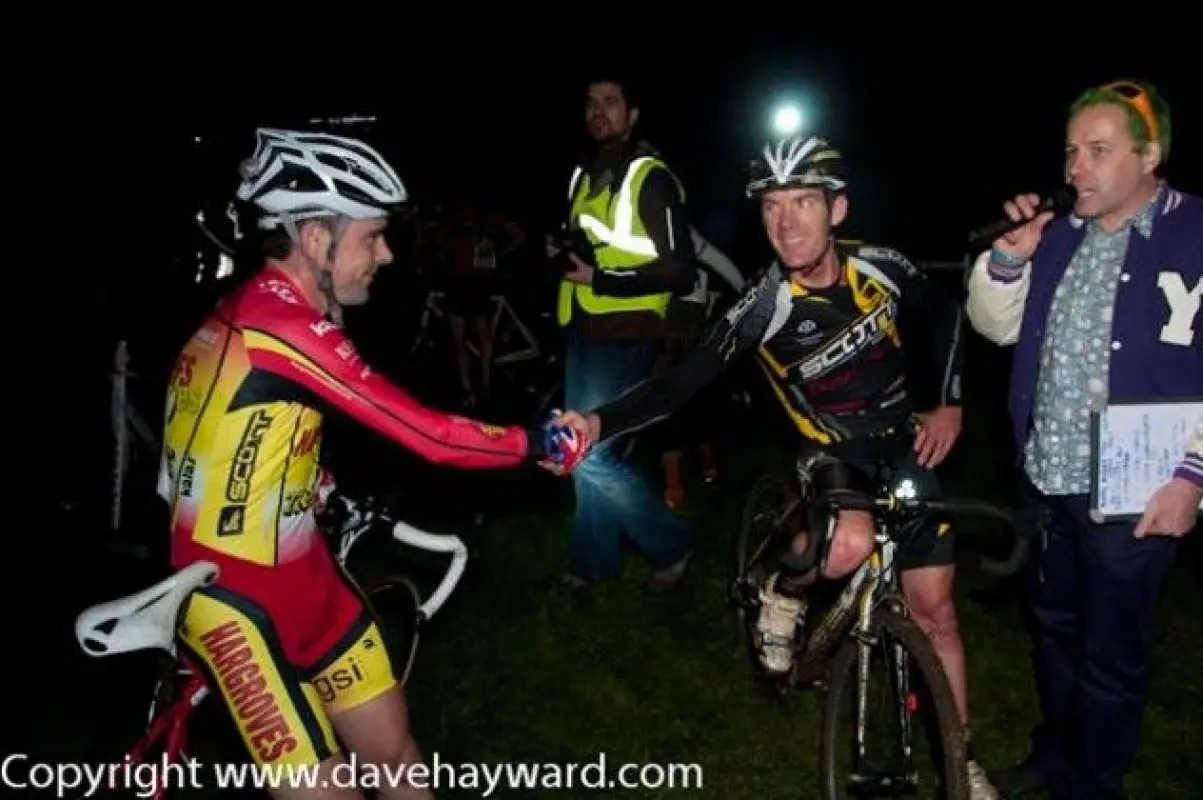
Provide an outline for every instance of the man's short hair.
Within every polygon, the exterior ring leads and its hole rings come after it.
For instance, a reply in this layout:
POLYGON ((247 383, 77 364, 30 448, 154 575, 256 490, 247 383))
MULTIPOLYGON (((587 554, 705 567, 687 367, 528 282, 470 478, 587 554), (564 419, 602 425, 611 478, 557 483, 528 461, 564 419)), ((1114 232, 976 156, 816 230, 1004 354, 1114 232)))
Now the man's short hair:
POLYGON ((589 75, 584 86, 586 92, 590 86, 602 83, 611 83, 617 85, 621 90, 628 109, 640 108, 640 92, 630 75, 620 70, 599 70, 589 75))
MULTIPOLYGON (((296 244, 285 226, 281 225, 267 230, 260 230, 255 232, 258 249, 261 257, 267 259, 282 261, 288 258, 296 244)), ((297 225, 298 231, 308 224, 317 224, 329 229, 333 235, 340 223, 345 222, 347 218, 333 217, 318 217, 299 221, 297 225)))

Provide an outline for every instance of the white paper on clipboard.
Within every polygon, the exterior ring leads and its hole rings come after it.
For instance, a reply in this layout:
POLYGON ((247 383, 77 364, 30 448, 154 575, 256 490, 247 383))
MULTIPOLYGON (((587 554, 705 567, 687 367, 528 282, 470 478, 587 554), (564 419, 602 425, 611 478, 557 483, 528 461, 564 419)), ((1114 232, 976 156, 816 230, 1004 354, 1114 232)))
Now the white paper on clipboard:
POLYGON ((1180 464, 1203 413, 1203 401, 1128 403, 1112 404, 1091 414, 1092 453, 1091 516, 1095 522, 1138 519, 1143 513, 1147 501, 1158 488, 1171 479, 1175 468, 1180 464))

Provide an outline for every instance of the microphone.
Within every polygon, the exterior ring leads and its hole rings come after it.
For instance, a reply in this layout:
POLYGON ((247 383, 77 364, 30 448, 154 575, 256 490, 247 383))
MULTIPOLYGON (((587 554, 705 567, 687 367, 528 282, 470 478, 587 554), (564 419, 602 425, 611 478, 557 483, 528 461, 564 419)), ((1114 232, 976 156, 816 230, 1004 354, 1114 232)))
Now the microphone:
MULTIPOLYGON (((1066 184, 1042 199, 1036 210, 1036 215, 1050 211, 1057 217, 1071 209, 1077 198, 1077 193, 1073 186, 1066 184)), ((970 244, 975 245, 989 244, 999 237, 1026 224, 1031 220, 1023 219, 1017 221, 1005 218, 979 228, 971 233, 969 237, 970 244)))

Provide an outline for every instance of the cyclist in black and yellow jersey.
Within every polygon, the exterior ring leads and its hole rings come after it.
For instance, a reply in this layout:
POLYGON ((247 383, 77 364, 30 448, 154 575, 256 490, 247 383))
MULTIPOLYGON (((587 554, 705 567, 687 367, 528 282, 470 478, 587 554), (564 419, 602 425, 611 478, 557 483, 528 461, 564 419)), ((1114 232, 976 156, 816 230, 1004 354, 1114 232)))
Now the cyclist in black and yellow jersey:
MULTIPOLYGON (((895 481, 928 498, 941 492, 933 470, 948 454, 961 433, 960 376, 963 353, 960 305, 937 290, 903 255, 889 248, 837 242, 833 230, 847 218, 849 207, 842 155, 823 138, 793 137, 767 145, 752 165, 746 194, 758 199, 765 231, 778 257, 766 273, 710 330, 698 346, 671 370, 589 413, 568 412, 555 421, 592 434, 596 442, 663 420, 734 362, 753 351, 802 439, 802 454, 815 489, 869 484, 887 464, 895 481), (936 335, 921 351, 936 360, 941 381, 937 408, 919 414, 907 386, 906 363, 899 322, 903 315, 921 316, 936 335)), ((819 576, 840 577, 851 573, 873 550, 873 524, 866 512, 842 512, 828 543, 822 541, 827 520, 814 520, 795 537, 792 551, 762 589, 758 644, 765 669, 784 674, 791 666, 793 638, 803 614, 802 590, 819 576)), ((964 718, 968 719, 964 658, 953 599, 953 540, 944 521, 930 516, 921 520, 899 558, 903 587, 915 617, 933 640, 964 718)), ((997 797, 981 769, 971 761, 970 774, 974 800, 997 797)))

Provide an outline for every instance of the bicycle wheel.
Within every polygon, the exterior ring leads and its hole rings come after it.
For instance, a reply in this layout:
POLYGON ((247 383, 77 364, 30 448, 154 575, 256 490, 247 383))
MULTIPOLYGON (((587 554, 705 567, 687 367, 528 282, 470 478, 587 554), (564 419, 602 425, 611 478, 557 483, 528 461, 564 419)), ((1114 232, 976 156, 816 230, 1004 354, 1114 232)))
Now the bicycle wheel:
POLYGON ((864 646, 857 638, 848 638, 831 661, 829 688, 824 709, 821 774, 824 800, 864 797, 909 796, 969 800, 969 788, 963 732, 952 692, 934 649, 918 625, 896 612, 884 609, 874 612, 872 633, 864 646), (912 721, 918 719, 928 724, 917 727, 928 732, 928 750, 939 779, 921 783, 917 775, 912 721), (857 711, 862 699, 866 715, 884 705, 887 713, 884 719, 865 719, 863 734, 858 736, 857 711), (893 756, 893 766, 870 768, 868 761, 878 759, 893 756), (862 653, 868 657, 863 696, 859 676, 862 653), (886 744, 884 732, 891 728, 898 730, 897 745, 886 744), (840 761, 852 762, 842 769, 840 761), (858 757, 858 741, 863 749, 858 757))
POLYGON ((385 576, 370 583, 364 592, 372 609, 376 616, 397 681, 404 687, 407 683, 415 660, 419 642, 417 614, 421 602, 419 590, 408 577, 400 574, 385 576))
POLYGON ((797 487, 791 478, 779 473, 767 473, 758 478, 749 491, 742 515, 740 532, 736 550, 736 592, 743 595, 742 599, 737 595, 735 606, 741 641, 758 669, 760 662, 755 649, 754 634, 756 616, 749 601, 754 597, 769 575, 776 569, 781 556, 789 546, 791 539, 801 522, 802 507, 797 487))

